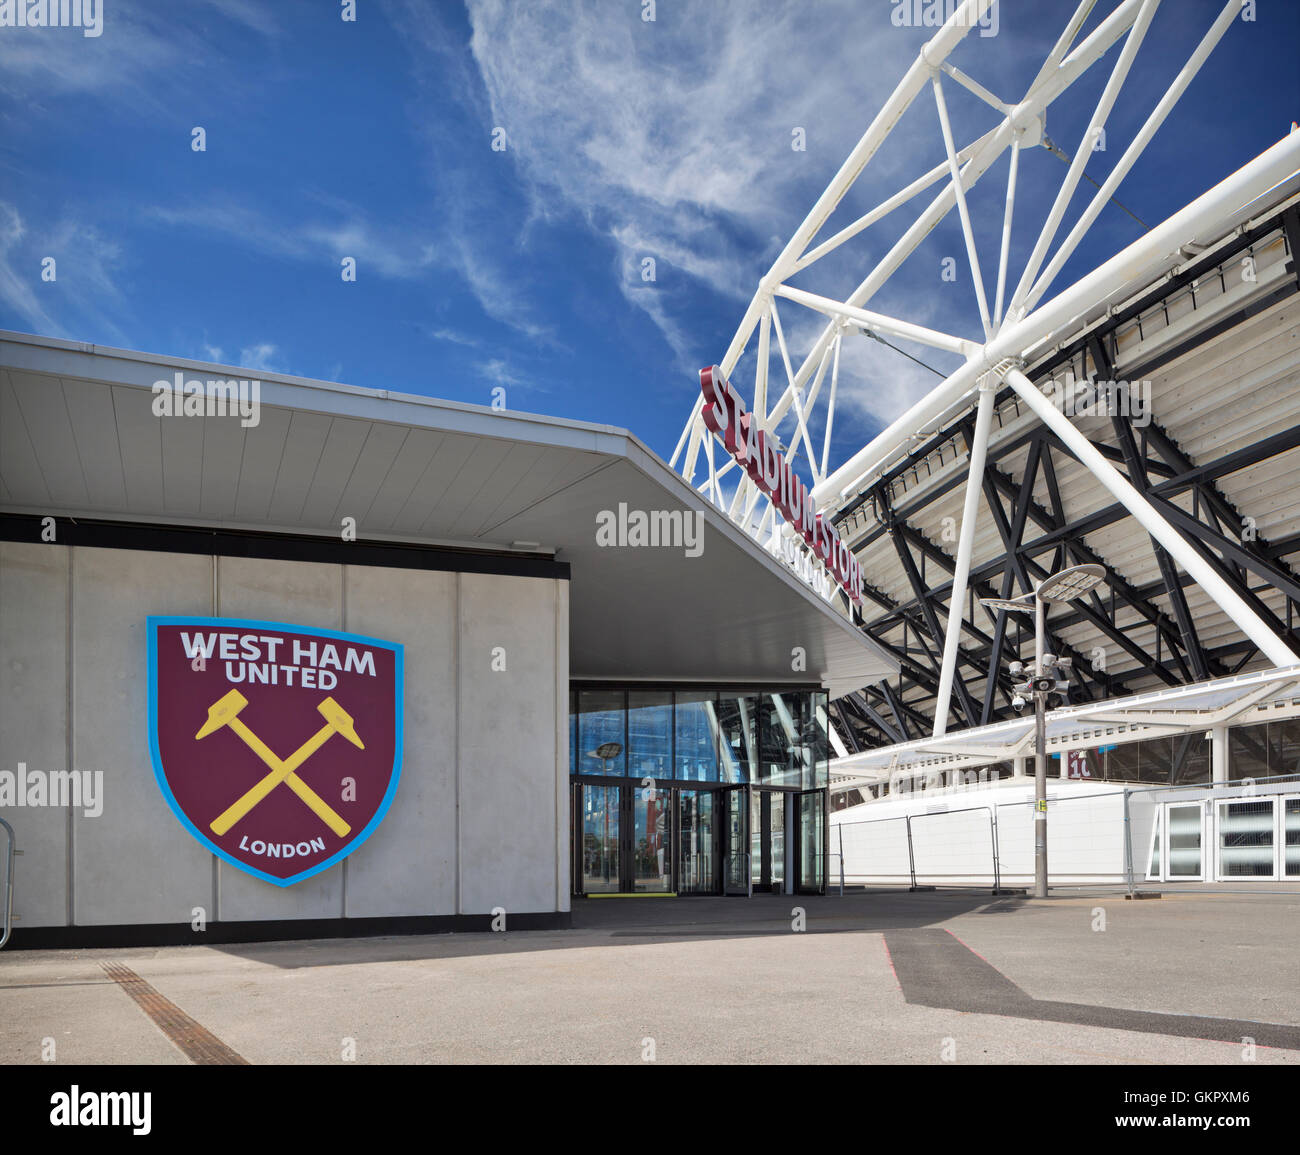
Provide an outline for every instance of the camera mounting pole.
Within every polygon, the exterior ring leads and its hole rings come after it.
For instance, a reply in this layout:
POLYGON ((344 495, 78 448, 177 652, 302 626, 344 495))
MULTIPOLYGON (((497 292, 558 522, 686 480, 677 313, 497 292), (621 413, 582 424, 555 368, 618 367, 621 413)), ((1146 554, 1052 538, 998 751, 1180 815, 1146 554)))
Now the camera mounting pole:
MULTIPOLYGON (((1035 712, 1035 878, 1034 897, 1046 899, 1048 891, 1046 770, 1046 714, 1049 695, 1064 693, 1068 688, 1069 661, 1046 653, 1046 605, 1051 602, 1067 602, 1086 594, 1105 579, 1105 568, 1091 564, 1074 567, 1051 575, 1042 581, 1033 592, 1016 599, 980 599, 985 606, 1003 612, 1033 612, 1035 616, 1035 660, 1031 677, 1013 685, 1014 703, 1023 702, 1023 695, 1032 694, 1035 712)), ((1021 662, 1011 664, 1012 676, 1022 676, 1024 668, 1021 662)))

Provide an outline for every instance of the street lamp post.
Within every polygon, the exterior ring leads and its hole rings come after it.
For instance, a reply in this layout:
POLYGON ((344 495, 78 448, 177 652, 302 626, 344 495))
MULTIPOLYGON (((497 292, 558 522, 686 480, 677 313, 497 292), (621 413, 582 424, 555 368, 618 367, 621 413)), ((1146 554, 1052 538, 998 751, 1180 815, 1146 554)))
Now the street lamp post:
MULTIPOLYGON (((1045 652, 1046 632, 1046 607, 1048 603, 1072 601, 1090 591, 1106 578, 1103 566, 1090 564, 1071 568, 1051 575, 1038 584, 1034 592, 1017 599, 981 599, 983 605, 994 609, 1027 613, 1032 611, 1035 616, 1035 660, 1031 677, 1014 685, 1013 705, 1024 705, 1023 694, 1032 693, 1035 711, 1035 897, 1046 898, 1048 889, 1046 771, 1046 714, 1048 697, 1054 693, 1063 693, 1068 687, 1068 675, 1072 667, 1071 661, 1045 652)), ((1018 661, 1010 665, 1012 675, 1018 677, 1024 673, 1024 664, 1018 661)))

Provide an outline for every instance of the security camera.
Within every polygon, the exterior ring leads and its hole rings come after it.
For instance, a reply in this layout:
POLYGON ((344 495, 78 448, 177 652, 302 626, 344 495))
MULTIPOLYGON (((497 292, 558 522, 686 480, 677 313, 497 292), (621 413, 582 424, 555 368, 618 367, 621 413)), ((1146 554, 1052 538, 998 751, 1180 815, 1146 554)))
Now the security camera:
POLYGON ((1025 698, 1018 694, 1012 698, 1011 704, 1017 711, 1021 711, 1025 708, 1026 702, 1025 698))
POLYGON ((1024 663, 1020 661, 1013 661, 1009 667, 1010 674, 1013 676, 1020 676, 1024 670, 1024 663))

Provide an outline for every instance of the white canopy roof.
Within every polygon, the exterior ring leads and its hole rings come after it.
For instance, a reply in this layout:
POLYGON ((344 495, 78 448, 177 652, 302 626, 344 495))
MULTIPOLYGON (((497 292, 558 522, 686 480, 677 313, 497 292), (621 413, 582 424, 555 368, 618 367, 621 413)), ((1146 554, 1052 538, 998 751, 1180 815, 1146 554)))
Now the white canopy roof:
POLYGON ((338 537, 343 516, 356 517, 359 540, 549 553, 571 565, 570 673, 575 677, 780 682, 820 679, 836 697, 893 672, 894 661, 705 500, 630 433, 616 428, 22 334, 0 332, 0 511, 338 537), (245 428, 236 417, 159 418, 152 412, 153 384, 179 372, 187 379, 260 379, 260 423, 245 428), (689 558, 681 548, 604 548, 596 541, 596 515, 622 503, 632 510, 699 512, 703 519, 703 553, 689 558), (791 659, 796 646, 807 655, 802 671, 791 659))
MULTIPOLYGON (((1300 709, 1300 665, 1052 711, 1047 714, 1047 753, 1082 750, 1233 724, 1266 721, 1272 714, 1300 709)), ((1033 754, 1034 720, 1031 713, 1012 721, 884 747, 830 761, 831 783, 840 790, 888 779, 890 775, 978 767, 1033 754)))

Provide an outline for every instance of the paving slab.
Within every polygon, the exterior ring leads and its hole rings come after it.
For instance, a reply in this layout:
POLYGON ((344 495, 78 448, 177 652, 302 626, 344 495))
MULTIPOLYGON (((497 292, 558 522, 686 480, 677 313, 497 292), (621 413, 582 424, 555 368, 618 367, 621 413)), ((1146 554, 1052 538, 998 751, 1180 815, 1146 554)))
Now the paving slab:
POLYGON ((1300 1045, 1245 1047, 1231 1022, 1214 1039, 1145 1013, 1264 1021, 1299 1038, 1295 976, 1296 898, 1276 895, 1242 902, 1208 894, 1134 905, 1115 898, 996 899, 988 894, 889 892, 836 896, 578 902, 572 930, 310 941, 218 947, 0 953, 0 1062, 39 1063, 41 1038, 58 1039, 58 1062, 188 1062, 145 1011, 105 974, 105 964, 127 968, 237 1057, 253 1063, 832 1063, 1240 1064, 1300 1062, 1300 1045), (1248 975, 1223 964, 1251 957, 1248 975), (1106 930, 1092 930, 1098 905, 1106 914, 1106 930))

